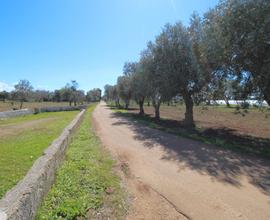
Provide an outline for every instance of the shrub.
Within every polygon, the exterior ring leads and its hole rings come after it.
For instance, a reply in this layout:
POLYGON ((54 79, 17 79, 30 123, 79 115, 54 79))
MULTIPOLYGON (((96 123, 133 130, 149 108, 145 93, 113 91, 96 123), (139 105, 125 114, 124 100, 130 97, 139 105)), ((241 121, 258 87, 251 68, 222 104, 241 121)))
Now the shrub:
POLYGON ((240 106, 241 106, 242 109, 248 109, 250 106, 251 105, 247 102, 242 102, 240 106))

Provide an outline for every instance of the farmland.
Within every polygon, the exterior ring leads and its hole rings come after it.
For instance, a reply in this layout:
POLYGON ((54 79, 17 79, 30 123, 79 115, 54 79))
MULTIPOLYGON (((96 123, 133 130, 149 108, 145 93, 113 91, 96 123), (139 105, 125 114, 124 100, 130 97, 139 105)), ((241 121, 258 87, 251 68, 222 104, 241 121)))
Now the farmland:
POLYGON ((1 166, 0 175, 0 198, 20 180, 22 179, 37 158, 42 155, 43 150, 47 148, 54 139, 58 137, 64 128, 68 125, 78 112, 76 111, 69 112, 43 113, 40 114, 0 120, 0 168, 1 166))
MULTIPOLYGON (((251 109, 247 110, 241 110, 237 111, 236 108, 229 108, 222 106, 195 106, 194 109, 194 117, 197 127, 201 128, 205 128, 219 129, 226 128, 231 130, 236 133, 241 134, 249 135, 261 138, 266 138, 270 137, 270 111, 268 110, 251 109)), ((180 121, 184 120, 185 106, 182 105, 172 106, 161 105, 161 118, 165 119, 169 119, 173 120, 180 121)), ((153 116, 154 114, 153 107, 147 107, 146 105, 145 110, 146 114, 153 116)))
POLYGON ((153 1, 42 1, 28 2, 16 1, 1 1, 0 72, 0 220, 18 219, 41 220, 125 220, 218 220, 245 220, 249 219, 270 220, 270 0, 220 0, 186 1, 167 0, 153 1))

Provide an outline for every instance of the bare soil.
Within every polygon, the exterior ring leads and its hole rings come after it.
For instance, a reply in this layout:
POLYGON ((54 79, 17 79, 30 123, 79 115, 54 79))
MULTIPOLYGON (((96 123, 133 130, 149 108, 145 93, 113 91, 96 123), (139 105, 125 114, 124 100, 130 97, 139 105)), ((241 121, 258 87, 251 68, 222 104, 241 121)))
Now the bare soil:
MULTIPOLYGON (((260 138, 270 138, 270 110, 261 111, 257 109, 245 110, 236 111, 236 108, 216 107, 212 106, 206 107, 198 106, 194 106, 194 119, 197 126, 206 129, 210 129, 208 128, 219 130, 225 129, 236 134, 244 135, 248 135, 260 138)), ((184 119, 185 107, 183 106, 166 106, 162 105, 160 109, 161 118, 174 120, 178 121, 182 121, 184 119)), ((145 106, 145 113, 154 116, 154 112, 153 107, 145 106)), ((138 113, 138 108, 131 110, 131 112, 138 113)))
POLYGON ((270 219, 270 161, 253 156, 233 152, 229 150, 218 148, 188 139, 179 137, 150 128, 114 113, 102 103, 96 109, 93 115, 97 132, 103 143, 117 160, 122 171, 127 188, 133 196, 132 203, 127 219, 203 219, 207 220, 226 219, 270 219))

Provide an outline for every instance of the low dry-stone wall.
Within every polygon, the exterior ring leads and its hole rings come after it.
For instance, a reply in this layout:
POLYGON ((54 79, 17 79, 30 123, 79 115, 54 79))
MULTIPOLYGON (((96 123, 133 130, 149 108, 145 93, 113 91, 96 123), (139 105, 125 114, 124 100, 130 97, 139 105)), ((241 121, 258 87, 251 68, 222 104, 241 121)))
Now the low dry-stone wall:
POLYGON ((79 110, 86 109, 87 107, 87 105, 80 105, 78 106, 59 106, 45 107, 37 109, 36 110, 37 112, 35 113, 42 112, 53 112, 66 111, 70 111, 79 110))
POLYGON ((3 118, 8 118, 20 116, 34 114, 34 110, 30 109, 22 109, 20 110, 16 110, 10 111, 0 112, 0 119, 3 118))
POLYGON ((68 111, 72 111, 86 109, 87 107, 87 105, 81 105, 77 106, 55 106, 38 108, 32 109, 28 109, 14 110, 10 111, 0 112, 0 119, 21 116, 35 114, 45 112, 55 112, 68 111))
POLYGON ((40 158, 36 160, 32 167, 28 172, 24 179, 19 182, 14 188, 7 192, 3 199, 0 200, 0 220, 27 220, 34 219, 37 210, 43 198, 49 190, 54 182, 55 176, 56 171, 63 159, 65 154, 66 149, 71 138, 71 136, 74 131, 79 125, 83 118, 83 116, 86 110, 82 110, 68 126, 64 130, 62 134, 45 150, 43 154, 40 158))

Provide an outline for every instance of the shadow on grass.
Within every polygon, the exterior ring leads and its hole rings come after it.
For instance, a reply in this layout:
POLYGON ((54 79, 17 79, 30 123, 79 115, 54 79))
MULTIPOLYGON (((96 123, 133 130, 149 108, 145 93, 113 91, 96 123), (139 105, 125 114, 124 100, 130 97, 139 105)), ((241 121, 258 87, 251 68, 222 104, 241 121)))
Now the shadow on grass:
POLYGON ((269 158, 269 144, 270 140, 266 139, 253 139, 255 137, 235 135, 230 129, 211 129, 201 130, 184 128, 182 122, 164 119, 156 120, 148 115, 143 117, 133 113, 125 112, 113 112, 112 116, 120 119, 112 126, 117 126, 126 125, 135 132, 135 139, 142 141, 145 147, 152 148, 158 145, 163 146, 165 152, 161 159, 166 160, 179 162, 179 172, 187 166, 203 174, 208 174, 215 180, 241 188, 241 179, 243 175, 247 177, 248 181, 259 189, 265 194, 270 195, 270 161, 253 154, 263 155, 269 158), (250 156, 242 152, 251 152, 250 156), (240 152, 231 151, 236 149, 240 152), (213 145, 223 146, 217 147, 213 145), (154 130, 150 128, 159 129, 154 130))

